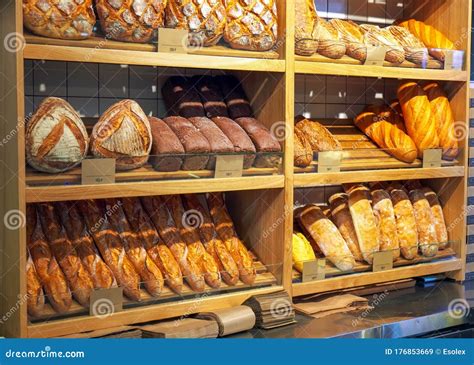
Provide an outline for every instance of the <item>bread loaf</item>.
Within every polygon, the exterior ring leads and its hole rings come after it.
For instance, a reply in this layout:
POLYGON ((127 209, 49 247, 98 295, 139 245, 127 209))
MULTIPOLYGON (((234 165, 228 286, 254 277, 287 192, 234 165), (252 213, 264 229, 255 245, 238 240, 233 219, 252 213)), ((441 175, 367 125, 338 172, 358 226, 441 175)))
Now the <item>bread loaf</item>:
POLYGON ((238 267, 240 280, 244 283, 249 285, 253 284, 256 278, 256 272, 251 255, 238 236, 236 232, 231 218, 227 210, 222 193, 209 193, 207 201, 211 216, 219 236, 224 243, 238 267))
POLYGON ((310 143, 313 152, 342 150, 340 142, 330 133, 328 129, 321 124, 315 121, 310 120, 305 118, 301 120, 296 123, 295 128, 302 132, 310 143))
POLYGON ((102 259, 99 254, 92 238, 87 230, 85 223, 75 203, 71 202, 56 202, 55 209, 71 243, 77 252, 78 256, 81 260, 82 264, 89 274, 93 282, 94 288, 99 288, 106 289, 116 285, 115 279, 111 270, 102 259))
POLYGON ((435 225, 435 220, 430 205, 425 196, 422 190, 416 189, 410 191, 409 196, 413 206, 415 216, 418 235, 418 241, 420 250, 423 256, 431 257, 436 255, 439 246, 437 236, 435 225))
POLYGON ((429 57, 427 48, 425 47, 423 43, 406 29, 402 27, 398 26, 390 26, 385 29, 391 33, 399 44, 402 46, 405 52, 405 59, 423 67, 427 66, 429 57))
POLYGON ((416 221, 412 204, 406 192, 402 189, 397 188, 389 189, 396 219, 397 231, 397 235, 402 256, 406 259, 410 260, 415 258, 417 256, 418 248, 418 237, 416 221))
POLYGON ((400 257, 400 248, 397 233, 397 229, 394 208, 389 194, 384 190, 376 189, 371 191, 373 212, 375 217, 379 233, 380 243, 380 251, 392 251, 393 259, 396 260, 400 257))
POLYGON ((166 8, 166 27, 171 28, 185 29, 189 30, 190 34, 188 41, 190 45, 194 47, 209 46, 215 45, 221 38, 223 34, 226 20, 225 15, 225 8, 222 0, 168 0, 168 4, 166 8))
POLYGON ((313 249, 310 243, 306 237, 301 233, 293 233, 292 238, 292 251, 293 267, 299 272, 303 274, 304 262, 316 260, 316 257, 313 249))
POLYGON ((27 310, 29 315, 33 317, 39 316, 42 312, 44 308, 45 298, 42 286, 34 265, 33 261, 28 251, 27 250, 26 271, 27 297, 27 310))
POLYGON ((91 150, 94 156, 101 158, 116 158, 116 170, 128 170, 140 167, 146 163, 151 149, 151 134, 150 125, 147 117, 139 105, 134 100, 122 100, 109 107, 102 115, 94 126, 91 135, 91 150))
POLYGON ((386 152, 392 155, 396 158, 404 162, 411 163, 417 158, 417 148, 411 137, 409 136, 394 124, 388 122, 385 118, 384 113, 377 113, 371 108, 367 108, 354 119, 355 125, 381 148, 386 150, 386 152))
POLYGON ((318 17, 317 22, 317 34, 319 34, 319 39, 317 51, 320 54, 326 57, 333 59, 340 59, 346 52, 346 47, 345 43, 341 39, 339 31, 329 22, 323 19, 318 17))
POLYGON ((465 137, 462 129, 458 136, 455 123, 452 109, 449 100, 447 96, 439 84, 435 82, 430 82, 423 89, 427 95, 431 108, 431 115, 435 122, 436 128, 440 141, 440 146, 443 150, 443 158, 449 160, 456 158, 459 153, 458 143, 458 139, 462 139, 465 137))
POLYGON ((96 19, 94 13, 92 0, 75 1, 59 0, 23 0, 23 23, 26 28, 37 35, 53 38, 66 39, 84 39, 91 36, 96 19))
POLYGON ((120 238, 118 232, 112 228, 109 221, 107 212, 112 213, 118 208, 116 206, 112 207, 110 211, 105 211, 105 209, 103 201, 81 200, 77 202, 80 211, 85 220, 87 226, 105 262, 112 271, 120 287, 122 287, 125 295, 132 300, 139 301, 141 296, 140 291, 140 278, 126 253, 120 238))
POLYGON ((296 218, 300 226, 307 236, 311 236, 327 259, 337 267, 340 271, 349 271, 353 269, 355 264, 354 258, 341 234, 335 225, 323 213, 320 208, 314 205, 307 205, 297 209, 295 213, 296 218))
POLYGON ((245 93, 239 80, 235 77, 231 75, 219 75, 215 77, 215 78, 220 87, 225 100, 230 118, 234 120, 241 117, 254 117, 253 112, 249 101, 245 93))
POLYGON ((405 61, 405 53, 403 47, 399 45, 397 41, 389 30, 385 29, 382 29, 375 25, 367 24, 362 24, 360 27, 364 34, 364 42, 366 45, 379 46, 384 46, 386 50, 385 60, 390 63, 399 64, 405 61))
POLYGON ((237 153, 241 153, 245 152, 244 159, 244 163, 243 168, 247 169, 251 167, 256 157, 256 150, 255 146, 252 141, 248 135, 237 123, 230 119, 225 117, 216 117, 212 119, 215 124, 219 127, 232 143, 234 147, 234 151, 237 153))
POLYGON ((294 165, 298 167, 306 167, 310 165, 313 160, 313 152, 309 141, 304 133, 300 129, 296 128, 294 130, 294 165))
POLYGON ((70 169, 79 164, 86 155, 88 150, 88 137, 86 129, 79 115, 72 107, 69 103, 62 99, 54 97, 48 97, 43 100, 27 125, 25 134, 26 154, 26 159, 31 166, 40 171, 53 173, 62 172, 70 169))
POLYGON ((295 0, 294 4, 295 8, 295 53, 304 56, 310 56, 314 54, 318 47, 318 29, 316 25, 317 21, 317 15, 313 0, 295 0))
POLYGON ((418 157, 422 158, 424 149, 430 149, 439 147, 439 139, 435 121, 432 115, 430 103, 426 94, 420 86, 414 82, 405 82, 399 87, 397 92, 403 114, 408 135, 412 138, 418 150, 418 157))
POLYGON ((150 117, 149 120, 151 130, 152 144, 149 161, 155 170, 168 172, 180 170, 184 159, 185 150, 179 139, 169 126, 162 120, 154 117, 150 117))
POLYGON ((164 119, 164 121, 176 135, 185 149, 186 154, 190 156, 185 156, 182 168, 184 170, 201 170, 205 168, 209 161, 209 154, 211 147, 208 141, 190 121, 181 117, 176 116, 174 117, 168 117, 164 119))
POLYGON ((56 259, 53 255, 44 235, 41 225, 38 218, 35 206, 31 205, 27 205, 27 246, 32 258, 36 271, 50 303, 56 312, 60 313, 64 313, 68 311, 72 303, 71 293, 64 275, 58 264, 56 259))
POLYGON ((178 264, 172 253, 162 240, 138 198, 122 198, 122 206, 132 230, 137 234, 148 254, 164 276, 167 284, 173 291, 179 294, 182 290, 183 282, 182 274, 178 264))
POLYGON ((201 203, 199 195, 195 194, 188 194, 183 197, 183 201, 188 212, 197 216, 201 221, 198 230, 199 231, 201 240, 206 250, 214 259, 218 266, 222 278, 225 283, 232 286, 238 282, 239 276, 239 271, 237 265, 223 242, 218 235, 208 209, 201 203))
POLYGON ((256 51, 268 51, 276 44, 278 27, 277 24, 277 13, 276 0, 255 0, 251 1, 241 0, 229 0, 225 2, 227 22, 225 27, 224 36, 225 41, 233 48, 256 51))
POLYGON ((164 202, 165 197, 154 196, 156 197, 141 198, 141 201, 158 231, 160 236, 168 247, 172 253, 179 265, 184 278, 193 291, 200 292, 205 291, 205 281, 199 265, 194 256, 190 255, 186 244, 181 237, 172 216, 169 211, 164 202))
POLYGON ((362 253, 358 241, 355 229, 350 212, 348 204, 348 195, 343 193, 338 193, 331 196, 329 199, 330 208, 332 221, 335 223, 339 230, 353 256, 356 261, 363 261, 362 253))
POLYGON ((145 43, 151 40, 156 34, 157 28, 164 26, 164 12, 167 0, 95 0, 96 7, 102 30, 105 34, 107 38, 121 41, 130 42, 145 43))
POLYGON ((196 117, 201 117, 205 116, 204 107, 200 98, 196 85, 186 78, 181 76, 170 76, 162 87, 162 94, 169 116, 181 116, 185 118, 196 117))
POLYGON ((434 191, 427 187, 423 187, 422 190, 426 198, 430 205, 434 220, 434 225, 435 227, 437 240, 439 249, 444 249, 449 245, 448 238, 448 234, 443 211, 442 207, 436 194, 434 191))
POLYGON ((350 212, 361 251, 364 260, 370 264, 372 264, 373 258, 373 253, 380 251, 380 236, 373 210, 370 201, 371 197, 368 188, 362 185, 353 185, 348 192, 349 199, 348 200, 350 212))
POLYGON ((203 105, 204 107, 205 113, 208 118, 221 117, 228 117, 227 107, 221 90, 219 85, 214 77, 202 75, 198 75, 200 76, 195 76, 191 79, 191 83, 195 84, 203 105))
POLYGON ((383 112, 384 118, 406 134, 407 132, 402 114, 402 110, 400 104, 398 100, 395 100, 390 103, 390 105, 386 106, 383 112))
POLYGON ((333 19, 329 21, 339 33, 346 46, 346 53, 348 56, 358 60, 365 63, 367 56, 367 47, 364 43, 364 37, 362 32, 359 26, 355 23, 349 20, 333 19))

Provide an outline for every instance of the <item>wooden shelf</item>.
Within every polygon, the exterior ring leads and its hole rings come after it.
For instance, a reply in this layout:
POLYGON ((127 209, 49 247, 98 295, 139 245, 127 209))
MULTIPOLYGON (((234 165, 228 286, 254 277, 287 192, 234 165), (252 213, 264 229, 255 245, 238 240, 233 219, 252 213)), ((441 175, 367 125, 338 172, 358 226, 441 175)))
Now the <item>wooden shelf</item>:
POLYGON ((205 68, 227 70, 264 71, 273 72, 285 72, 285 61, 280 59, 278 53, 273 51, 263 52, 258 52, 235 50, 223 45, 197 49, 188 54, 178 53, 167 53, 157 52, 156 45, 119 42, 96 37, 87 40, 77 41, 52 39, 30 35, 25 35, 26 44, 24 54, 24 59, 76 62, 85 62, 166 67, 205 68))

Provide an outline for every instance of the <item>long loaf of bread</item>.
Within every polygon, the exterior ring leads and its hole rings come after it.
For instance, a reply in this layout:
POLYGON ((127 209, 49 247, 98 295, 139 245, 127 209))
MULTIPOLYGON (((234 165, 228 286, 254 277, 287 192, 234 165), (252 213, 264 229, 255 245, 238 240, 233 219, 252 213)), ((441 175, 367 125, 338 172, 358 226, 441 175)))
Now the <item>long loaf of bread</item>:
POLYGON ((142 203, 159 233, 159 234, 172 253, 179 265, 183 276, 193 291, 200 292, 205 291, 205 282, 203 274, 199 265, 195 260, 195 258, 190 256, 188 248, 186 244, 181 237, 171 214, 166 206, 162 197, 157 196, 153 197, 145 198, 140 199, 142 203))
POLYGON ((222 193, 210 193, 208 196, 207 203, 215 226, 220 238, 223 240, 227 248, 238 267, 240 280, 246 284, 253 284, 256 278, 256 272, 251 255, 236 233, 234 225, 225 205, 224 198, 222 193))
MULTIPOLYGON (((120 287, 122 287, 125 295, 132 300, 136 301, 140 301, 140 278, 126 253, 120 238, 118 232, 112 228, 107 218, 108 216, 102 201, 86 200, 80 200, 77 204, 89 230, 105 262, 112 271, 120 287)), ((116 210, 113 206, 110 212, 116 210)))
POLYGON ((195 194, 186 194, 183 199, 186 208, 188 212, 192 212, 201 219, 201 223, 199 227, 199 231, 202 242, 207 251, 214 259, 218 265, 221 276, 224 282, 229 285, 234 285, 238 282, 239 276, 239 270, 234 260, 223 242, 218 235, 208 209, 203 205, 199 199, 199 195, 195 194))
POLYGON ((436 233, 434 217, 429 203, 426 198, 422 190, 418 189, 410 190, 409 196, 413 206, 415 216, 418 235, 419 248, 423 256, 431 257, 436 255, 439 247, 436 233))
POLYGON ((427 187, 423 187, 422 190, 424 194, 430 205, 432 213, 434 218, 434 222, 439 249, 445 249, 448 245, 448 234, 443 211, 437 195, 434 191, 427 187))
POLYGON ((88 307, 91 293, 94 287, 91 277, 83 265, 73 245, 67 236, 65 231, 58 219, 53 204, 49 203, 40 203, 38 206, 39 217, 50 247, 64 274, 72 291, 74 298, 83 306, 88 307))
POLYGON ((168 247, 165 245, 138 198, 122 198, 122 206, 132 230, 139 236, 149 256, 160 270, 164 276, 169 287, 175 292, 179 294, 182 290, 183 282, 182 274, 179 265, 168 247))
POLYGON ((385 190, 378 189, 371 191, 372 201, 372 205, 380 236, 380 247, 381 251, 392 251, 393 259, 396 260, 400 257, 400 248, 397 233, 397 229, 394 208, 389 194, 385 190))
POLYGON ((26 269, 27 291, 27 310, 29 315, 33 317, 37 317, 42 313, 45 303, 45 299, 43 289, 32 259, 28 250, 27 253, 26 269))
POLYGON ((43 286, 48 299, 55 311, 59 313, 66 313, 72 304, 72 296, 64 274, 60 268, 47 242, 37 215, 36 207, 31 204, 27 206, 27 245, 40 281, 43 286))

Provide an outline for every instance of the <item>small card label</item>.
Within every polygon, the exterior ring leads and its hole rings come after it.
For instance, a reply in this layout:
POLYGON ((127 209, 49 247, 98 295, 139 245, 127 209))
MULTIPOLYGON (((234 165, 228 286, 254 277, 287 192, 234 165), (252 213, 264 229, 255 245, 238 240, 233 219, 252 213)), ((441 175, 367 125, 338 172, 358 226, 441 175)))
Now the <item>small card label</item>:
POLYGON ((187 53, 186 47, 188 39, 188 30, 183 29, 158 28, 158 52, 177 53, 187 53))
POLYGON ((222 155, 216 157, 215 173, 214 178, 222 178, 241 177, 243 170, 243 161, 244 155, 222 155))
POLYGON ((340 169, 342 157, 342 151, 325 151, 323 152, 318 152, 318 172, 340 172, 340 169))
POLYGON ((445 49, 441 50, 440 51, 444 52, 445 56, 444 67, 445 70, 461 70, 463 69, 464 57, 464 51, 454 50, 443 50, 445 49))
POLYGON ((82 161, 82 181, 81 179, 83 185, 98 184, 110 184, 115 183, 115 167, 116 163, 115 159, 110 158, 106 159, 86 159, 82 161))
POLYGON ((112 288, 104 289, 96 289, 92 291, 90 298, 89 315, 97 317, 101 319, 108 317, 115 313, 119 312, 123 310, 123 288, 117 287, 112 288))
POLYGON ((375 66, 383 66, 385 59, 387 48, 383 46, 367 46, 367 56, 364 65, 375 66))
POLYGON ((323 280, 325 278, 325 274, 326 260, 324 259, 315 259, 317 260, 307 261, 303 262, 302 282, 307 282, 319 280, 323 280))
POLYGON ((393 268, 393 253, 390 251, 381 251, 383 252, 378 252, 374 253, 373 258, 373 272, 377 272, 382 271, 389 270, 393 268))
POLYGON ((441 167, 442 154, 442 150, 440 149, 427 149, 423 151, 423 168, 426 168, 441 167))

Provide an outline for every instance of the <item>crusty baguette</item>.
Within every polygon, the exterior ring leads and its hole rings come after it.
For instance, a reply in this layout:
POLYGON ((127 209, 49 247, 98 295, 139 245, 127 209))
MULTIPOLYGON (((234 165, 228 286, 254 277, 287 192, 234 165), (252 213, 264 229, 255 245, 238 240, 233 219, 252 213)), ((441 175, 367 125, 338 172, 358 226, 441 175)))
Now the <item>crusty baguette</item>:
POLYGON ((164 244, 150 219, 138 198, 122 198, 122 206, 130 225, 135 233, 139 235, 148 254, 155 263, 165 277, 167 285, 175 292, 179 294, 182 290, 183 282, 182 273, 176 260, 168 247, 164 244))
POLYGON ((55 205, 59 218, 72 244, 81 260, 84 267, 88 272, 93 282, 95 288, 100 288, 105 289, 117 285, 113 273, 100 256, 94 243, 93 239, 88 232, 83 218, 80 214, 78 208, 74 202, 57 202, 55 205))
POLYGON ((220 270, 215 260, 205 249, 200 239, 199 231, 199 227, 202 223, 202 218, 194 212, 186 212, 183 205, 180 195, 172 195, 165 198, 166 204, 172 216, 181 236, 188 247, 189 255, 195 258, 195 260, 200 266, 205 279, 206 283, 213 288, 219 288, 221 284, 220 270))
POLYGON ((183 276, 193 291, 200 292, 205 291, 205 282, 203 274, 200 267, 193 257, 189 255, 188 247, 181 237, 172 216, 161 197, 157 196, 153 197, 142 198, 141 201, 144 206, 161 237, 172 253, 179 265, 183 276))
POLYGON ((437 195, 433 190, 428 187, 423 187, 422 190, 424 194, 430 205, 433 214, 437 240, 440 249, 445 249, 448 245, 448 234, 443 211, 437 195))
POLYGON ((355 265, 354 258, 344 239, 334 223, 325 216, 320 208, 314 205, 308 205, 298 208, 295 212, 296 218, 302 230, 315 241, 317 245, 327 259, 337 267, 340 271, 349 271, 353 269, 355 265))
POLYGON ((335 19, 330 20, 330 22, 339 33, 346 46, 346 54, 350 57, 354 58, 362 62, 365 62, 367 55, 367 47, 364 43, 364 37, 361 28, 355 23, 349 20, 335 19))
POLYGON ((218 235, 208 209, 203 205, 199 199, 199 195, 195 194, 188 194, 183 197, 183 201, 187 210, 196 212, 199 217, 202 217, 202 221, 199 227, 199 231, 202 242, 207 251, 214 259, 218 265, 221 276, 225 283, 232 286, 238 282, 239 276, 239 270, 234 260, 223 242, 218 235))
POLYGON ((110 198, 105 200, 106 210, 111 211, 113 206, 117 208, 112 213, 108 215, 112 228, 118 232, 126 251, 127 255, 134 266, 136 271, 139 275, 146 290, 153 296, 159 296, 163 288, 164 280, 162 273, 147 253, 141 241, 141 237, 131 228, 127 220, 124 212, 122 208, 122 202, 117 199, 110 198))
POLYGON ((410 190, 409 196, 413 206, 415 216, 418 235, 419 248, 423 256, 432 257, 438 252, 438 245, 435 224, 435 220, 429 203, 426 198, 422 190, 418 189, 410 190))
POLYGON ((88 307, 91 293, 94 287, 91 277, 83 265, 75 249, 67 236, 63 226, 59 222, 54 207, 53 203, 38 203, 38 208, 39 216, 43 230, 53 253, 61 268, 64 273, 75 299, 83 306, 88 307))
POLYGON ((56 312, 61 313, 67 312, 72 303, 72 296, 64 274, 58 264, 47 242, 37 215, 36 207, 31 204, 27 206, 27 245, 35 266, 36 271, 50 303, 56 312))
POLYGON ((33 261, 27 249, 26 273, 27 289, 27 310, 29 315, 33 317, 39 316, 43 311, 45 302, 45 298, 42 286, 34 265, 33 261))
MULTIPOLYGON (((85 200, 80 200, 77 204, 82 215, 85 219, 86 224, 105 262, 112 271, 120 287, 122 287, 125 295, 132 300, 136 301, 140 301, 140 278, 133 265, 127 255, 117 231, 112 228, 107 218, 107 212, 105 211, 103 201, 85 200)), ((111 213, 115 210, 113 206, 111 213)))
POLYGON ((340 33, 334 27, 331 23, 327 21, 322 18, 318 17, 317 20, 317 31, 319 35, 319 39, 317 51, 320 54, 326 57, 333 59, 339 59, 345 55, 346 51, 346 47, 345 42, 341 40, 340 33))
POLYGON ((389 194, 385 190, 377 189, 371 191, 372 201, 372 205, 380 236, 380 251, 392 251, 393 259, 396 260, 400 257, 400 250, 398 238, 396 230, 397 227, 393 205, 389 194))
POLYGON ((207 203, 215 226, 220 238, 223 240, 227 248, 238 267, 240 280, 246 284, 253 284, 256 278, 256 272, 251 255, 238 236, 236 232, 231 218, 227 210, 222 193, 210 193, 208 196, 207 203))

